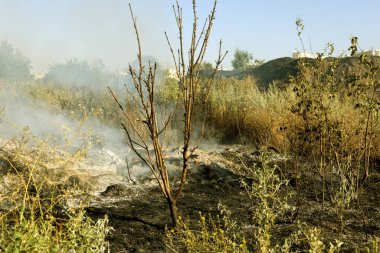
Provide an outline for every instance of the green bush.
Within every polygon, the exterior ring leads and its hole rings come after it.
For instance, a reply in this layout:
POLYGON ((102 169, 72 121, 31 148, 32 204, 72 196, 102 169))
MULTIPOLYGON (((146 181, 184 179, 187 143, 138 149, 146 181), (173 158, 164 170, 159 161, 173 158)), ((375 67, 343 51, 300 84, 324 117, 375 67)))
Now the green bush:
POLYGON ((43 217, 33 218, 34 213, 25 214, 21 211, 26 206, 22 206, 18 213, 18 217, 13 219, 7 215, 0 220, 1 224, 0 249, 1 252, 53 252, 107 252, 109 247, 105 237, 109 233, 108 221, 107 217, 94 222, 89 218, 85 216, 85 212, 82 210, 67 213, 68 218, 63 220, 54 217, 52 212, 45 212, 43 217))
POLYGON ((199 212, 199 218, 197 226, 193 228, 191 223, 187 220, 179 219, 178 226, 174 229, 166 231, 166 238, 165 243, 167 252, 195 252, 193 253, 202 252, 219 252, 223 253, 242 252, 249 252, 247 248, 247 243, 243 236, 237 232, 236 228, 228 215, 224 216, 221 219, 218 215, 215 220, 210 215, 207 217, 199 212))

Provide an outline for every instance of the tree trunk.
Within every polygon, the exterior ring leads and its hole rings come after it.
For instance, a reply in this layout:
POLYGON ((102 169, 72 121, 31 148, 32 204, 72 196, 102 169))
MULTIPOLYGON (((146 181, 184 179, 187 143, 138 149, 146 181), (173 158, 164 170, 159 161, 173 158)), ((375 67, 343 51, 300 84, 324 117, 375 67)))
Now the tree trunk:
POLYGON ((167 198, 168 203, 172 220, 172 223, 173 227, 176 227, 178 223, 178 218, 179 218, 177 205, 177 201, 170 198, 167 198))

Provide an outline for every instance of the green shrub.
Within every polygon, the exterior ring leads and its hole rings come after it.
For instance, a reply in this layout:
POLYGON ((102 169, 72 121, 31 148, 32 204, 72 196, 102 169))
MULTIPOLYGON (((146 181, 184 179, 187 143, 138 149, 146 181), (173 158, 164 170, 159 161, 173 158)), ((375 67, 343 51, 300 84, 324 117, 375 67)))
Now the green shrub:
POLYGON ((197 226, 193 228, 191 223, 187 220, 179 219, 178 226, 174 229, 166 231, 166 238, 165 243, 167 252, 195 252, 193 253, 202 252, 219 252, 223 253, 242 252, 249 252, 247 248, 247 242, 237 231, 228 215, 224 216, 221 219, 218 215, 215 220, 210 215, 207 217, 199 212, 199 218, 197 226))
POLYGON ((85 216, 85 212, 82 210, 65 213, 69 216, 66 220, 59 219, 54 217, 54 213, 48 211, 44 213, 43 217, 34 218, 34 212, 26 214, 21 210, 26 207, 22 205, 20 210, 13 212, 18 212, 20 216, 13 218, 6 216, 0 220, 1 225, 0 248, 1 252, 89 252, 108 252, 108 243, 105 238, 109 231, 107 217, 94 222, 89 218, 85 216))

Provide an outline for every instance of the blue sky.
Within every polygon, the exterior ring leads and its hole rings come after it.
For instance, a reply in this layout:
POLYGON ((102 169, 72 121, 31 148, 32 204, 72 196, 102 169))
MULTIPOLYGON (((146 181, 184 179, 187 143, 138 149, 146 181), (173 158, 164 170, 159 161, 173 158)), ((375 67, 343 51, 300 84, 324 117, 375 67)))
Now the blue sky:
MULTIPOLYGON (((136 48, 128 6, 130 2, 138 19, 143 46, 144 54, 156 57, 162 65, 169 66, 171 62, 163 31, 167 31, 173 42, 177 37, 172 8, 173 0, 40 0, 0 0, 0 40, 7 40, 22 52, 26 57, 30 58, 35 72, 48 68, 49 64, 61 62, 74 57, 91 61, 101 58, 110 69, 121 69, 136 58, 136 48)), ((303 37, 306 47, 320 52, 328 42, 334 43, 338 53, 349 48, 350 35, 358 36, 361 49, 380 48, 380 33, 378 28, 380 23, 380 1, 372 0, 355 1, 351 0, 259 0, 218 0, 217 14, 206 60, 211 61, 215 58, 219 39, 223 41, 224 49, 231 51, 222 66, 229 69, 234 49, 239 48, 251 52, 255 58, 267 60, 290 55, 293 50, 301 47, 297 35, 295 24, 296 18, 303 18, 305 26, 303 37)), ((186 32, 191 28, 191 0, 180 0, 183 10, 186 32)), ((199 17, 203 19, 212 5, 212 0, 198 0, 199 17)))

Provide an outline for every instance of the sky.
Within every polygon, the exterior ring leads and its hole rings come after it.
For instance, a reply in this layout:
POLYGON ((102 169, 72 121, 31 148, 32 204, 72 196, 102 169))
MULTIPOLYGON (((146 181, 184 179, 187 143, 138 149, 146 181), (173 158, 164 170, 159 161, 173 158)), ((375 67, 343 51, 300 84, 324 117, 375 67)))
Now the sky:
MULTIPOLYGON (((168 67, 172 66, 171 57, 164 34, 166 30, 174 46, 178 38, 172 6, 175 0, 19 0, 0 0, 0 40, 7 40, 25 56, 31 60, 34 72, 46 70, 51 64, 60 63, 72 58, 84 59, 90 62, 101 58, 110 70, 122 69, 136 59, 136 44, 128 4, 131 3, 139 28, 143 50, 143 55, 156 57, 161 65, 168 67)), ((250 52, 257 59, 266 61, 281 57, 290 57, 295 49, 301 50, 301 44, 297 34, 295 22, 298 17, 304 21, 303 41, 308 51, 321 52, 328 42, 334 42, 337 54, 347 50, 350 44, 350 36, 359 36, 359 44, 362 49, 380 48, 380 34, 378 29, 380 22, 380 1, 376 0, 231 0, 218 0, 216 17, 205 61, 214 62, 217 55, 219 39, 223 41, 223 49, 229 52, 223 63, 223 68, 228 69, 236 48, 250 52)), ((178 0, 183 9, 185 36, 185 41, 191 40, 189 34, 192 24, 192 0, 178 0)), ((212 0, 198 0, 197 7, 200 21, 204 20, 212 6, 212 0)))

